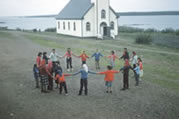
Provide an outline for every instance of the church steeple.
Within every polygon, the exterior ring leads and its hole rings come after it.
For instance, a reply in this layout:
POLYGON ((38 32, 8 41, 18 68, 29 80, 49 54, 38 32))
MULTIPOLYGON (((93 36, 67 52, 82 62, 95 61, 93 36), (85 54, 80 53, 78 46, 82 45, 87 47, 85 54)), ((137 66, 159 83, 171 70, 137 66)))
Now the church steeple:
POLYGON ((92 0, 93 3, 94 1, 95 9, 95 14, 96 22, 97 26, 96 24, 97 30, 97 34, 101 34, 101 24, 105 24, 107 28, 108 27, 110 26, 110 0, 92 0))

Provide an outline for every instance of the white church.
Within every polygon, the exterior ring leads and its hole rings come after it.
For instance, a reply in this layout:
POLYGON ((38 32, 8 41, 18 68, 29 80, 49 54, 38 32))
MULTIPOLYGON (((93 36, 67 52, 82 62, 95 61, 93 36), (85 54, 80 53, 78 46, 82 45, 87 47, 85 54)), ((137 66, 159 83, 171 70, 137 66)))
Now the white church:
POLYGON ((62 10, 56 17, 57 29, 57 33, 67 35, 79 37, 92 37, 103 38, 104 36, 109 37, 115 38, 116 35, 118 35, 118 16, 115 11, 111 8, 110 4, 110 0, 70 0, 70 1, 62 10))

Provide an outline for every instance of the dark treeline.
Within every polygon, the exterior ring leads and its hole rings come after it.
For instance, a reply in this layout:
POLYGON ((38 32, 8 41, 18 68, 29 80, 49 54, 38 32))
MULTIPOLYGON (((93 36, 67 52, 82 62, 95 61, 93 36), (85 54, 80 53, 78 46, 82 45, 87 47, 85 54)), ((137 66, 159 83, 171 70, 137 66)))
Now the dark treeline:
POLYGON ((122 12, 116 13, 120 16, 147 16, 160 15, 179 15, 179 11, 157 11, 159 12, 153 11, 155 12, 122 12))

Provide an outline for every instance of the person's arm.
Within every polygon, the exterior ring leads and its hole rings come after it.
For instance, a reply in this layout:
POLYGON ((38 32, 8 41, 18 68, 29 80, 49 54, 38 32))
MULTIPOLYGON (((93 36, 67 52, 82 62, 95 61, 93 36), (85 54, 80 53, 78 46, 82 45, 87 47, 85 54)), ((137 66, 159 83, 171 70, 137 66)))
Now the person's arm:
POLYGON ((86 54, 86 58, 89 58, 88 54, 87 56, 86 54))
POLYGON ((78 72, 77 72, 71 75, 73 76, 77 75, 82 72, 80 71, 78 72))
POLYGON ((96 72, 88 71, 88 73, 93 74, 98 74, 96 72))
POLYGON ((124 65, 121 69, 120 67, 120 71, 123 71, 125 69, 124 65))
POLYGON ((45 68, 46 71, 48 75, 52 78, 54 77, 49 73, 49 72, 47 68, 45 68))
POLYGON ((124 54, 119 58, 122 59, 124 58, 124 54))
POLYGON ((104 56, 100 53, 99 55, 102 57, 104 56))
POLYGON ((91 58, 95 56, 95 52, 91 57, 91 58))
POLYGON ((114 70, 113 73, 120 73, 120 71, 114 70))
POLYGON ((115 57, 115 58, 120 59, 116 54, 115 57))
POLYGON ((65 58, 67 56, 67 52, 66 52, 62 58, 65 58))
POLYGON ((64 74, 64 76, 72 76, 72 74, 64 74))
POLYGON ((51 59, 51 58, 53 54, 51 52, 48 58, 51 59))
POLYGON ((106 72, 99 72, 96 74, 106 74, 106 72))

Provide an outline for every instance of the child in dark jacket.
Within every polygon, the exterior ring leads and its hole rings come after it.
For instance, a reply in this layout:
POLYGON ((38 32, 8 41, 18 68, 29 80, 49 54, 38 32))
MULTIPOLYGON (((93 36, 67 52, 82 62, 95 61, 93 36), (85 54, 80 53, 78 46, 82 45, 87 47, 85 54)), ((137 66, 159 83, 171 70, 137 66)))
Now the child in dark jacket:
POLYGON ((65 90, 65 95, 69 95, 68 94, 67 88, 66 81, 65 77, 67 76, 71 76, 71 74, 64 74, 63 72, 59 71, 55 78, 53 79, 58 80, 59 85, 60 83, 59 94, 61 94, 63 89, 65 90))
POLYGON ((39 88, 39 70, 37 66, 37 64, 34 64, 33 68, 33 72, 36 84, 36 88, 39 88))
POLYGON ((80 95, 81 95, 83 90, 83 85, 85 88, 85 95, 89 94, 88 93, 88 88, 87 87, 88 83, 88 79, 87 81, 88 77, 88 73, 95 74, 97 74, 88 70, 88 67, 85 63, 84 65, 83 63, 82 68, 79 72, 73 74, 73 76, 81 73, 80 87, 79 94, 80 95))
POLYGON ((120 90, 124 90, 129 89, 129 80, 128 82, 129 78, 129 69, 133 70, 132 69, 132 68, 130 64, 129 65, 129 61, 130 60, 126 59, 125 60, 124 66, 119 70, 122 71, 123 71, 123 88, 120 90))
MULTIPOLYGON (((55 78, 58 73, 59 72, 63 72, 62 67, 61 69, 60 62, 59 61, 55 62, 55 64, 53 66, 53 67, 55 74, 55 78)), ((59 84, 58 81, 58 80, 55 80, 56 86, 57 89, 59 84)))

